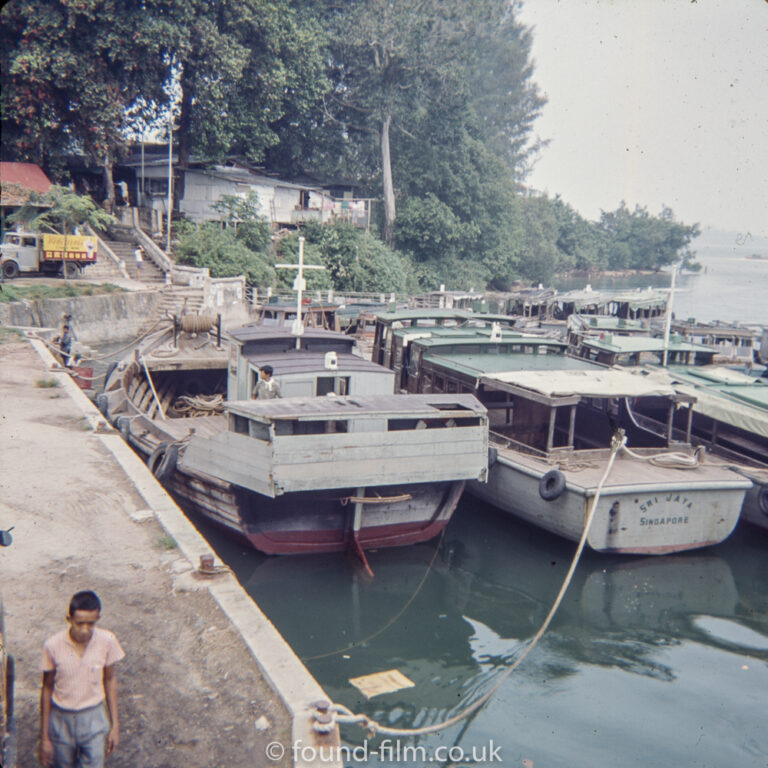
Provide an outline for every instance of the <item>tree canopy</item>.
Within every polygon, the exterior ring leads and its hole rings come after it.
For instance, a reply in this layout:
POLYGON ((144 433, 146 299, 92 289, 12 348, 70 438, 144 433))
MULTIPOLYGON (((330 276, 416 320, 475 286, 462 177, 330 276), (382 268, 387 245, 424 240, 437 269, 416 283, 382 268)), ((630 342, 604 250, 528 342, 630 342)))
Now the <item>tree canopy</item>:
MULTIPOLYGON (((379 201, 373 235, 336 224, 322 230, 305 227, 307 257, 328 267, 311 275, 311 282, 351 290, 386 290, 482 287, 504 289, 517 280, 540 282, 566 270, 659 268, 683 258, 692 264, 691 245, 699 226, 677 222, 668 207, 656 215, 624 203, 589 222, 562 199, 532 194, 524 188, 527 171, 546 145, 533 131, 545 99, 536 84, 531 56, 532 32, 520 22, 520 0, 195 0, 11 0, 2 7, 1 43, 3 159, 38 162, 56 181, 65 181, 64 156, 77 152, 104 168, 107 189, 112 195, 111 167, 134 130, 158 125, 174 115, 180 169, 188 166, 192 154, 210 166, 230 158, 263 165, 266 172, 339 184, 379 201)), ((296 248, 296 235, 272 243, 272 233, 251 200, 232 198, 219 204, 221 224, 183 225, 176 255, 181 261, 206 266, 216 275, 242 270, 252 282, 283 280, 273 269, 274 259, 296 248)))

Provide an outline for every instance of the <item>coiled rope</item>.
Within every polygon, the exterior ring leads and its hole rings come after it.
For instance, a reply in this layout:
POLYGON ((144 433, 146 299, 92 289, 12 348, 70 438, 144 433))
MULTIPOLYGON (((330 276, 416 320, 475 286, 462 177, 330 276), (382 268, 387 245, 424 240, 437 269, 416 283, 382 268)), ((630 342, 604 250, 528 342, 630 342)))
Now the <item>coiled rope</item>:
POLYGON ((217 413, 222 413, 224 409, 224 397, 220 394, 202 395, 193 396, 183 395, 178 397, 173 403, 172 408, 174 412, 186 417, 194 417, 205 416, 217 413))
POLYGON ((183 331, 190 333, 199 333, 209 331, 214 325, 215 321, 215 317, 208 315, 185 314, 181 318, 181 327, 183 331))
POLYGON ((417 736, 438 732, 460 722, 479 709, 492 697, 504 682, 521 664, 537 644, 546 631, 562 601, 574 574, 586 543, 589 532, 603 487, 609 475, 618 454, 627 442, 624 430, 617 430, 611 441, 611 454, 586 515, 584 527, 580 540, 570 566, 560 590, 547 616, 539 629, 512 665, 506 669, 489 691, 463 710, 442 722, 419 728, 406 729, 390 728, 370 719, 367 715, 355 714, 345 706, 335 703, 330 708, 333 719, 340 724, 360 724, 370 735, 403 736, 417 736))
POLYGON ((696 447, 693 456, 678 452, 665 452, 648 456, 641 455, 633 451, 625 445, 621 449, 629 456, 637 460, 646 461, 657 466, 679 469, 695 469, 701 462, 704 451, 704 446, 696 447))

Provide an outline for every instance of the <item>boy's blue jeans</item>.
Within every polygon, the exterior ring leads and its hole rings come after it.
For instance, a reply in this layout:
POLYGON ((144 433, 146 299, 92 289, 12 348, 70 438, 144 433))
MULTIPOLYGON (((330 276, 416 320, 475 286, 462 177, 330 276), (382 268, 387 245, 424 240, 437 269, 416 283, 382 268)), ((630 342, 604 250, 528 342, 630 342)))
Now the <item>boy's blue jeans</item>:
POLYGON ((49 733, 54 749, 53 768, 103 768, 104 764, 106 740, 110 727, 106 711, 105 703, 102 702, 94 706, 81 710, 67 710, 59 708, 55 704, 51 706, 49 733))

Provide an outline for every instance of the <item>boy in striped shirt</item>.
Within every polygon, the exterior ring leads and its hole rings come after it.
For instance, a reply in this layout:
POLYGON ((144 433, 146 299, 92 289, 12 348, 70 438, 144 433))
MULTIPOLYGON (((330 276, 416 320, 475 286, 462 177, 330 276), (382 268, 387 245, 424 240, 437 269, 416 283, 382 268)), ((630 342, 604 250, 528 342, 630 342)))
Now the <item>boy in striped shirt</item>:
POLYGON ((76 593, 71 599, 67 619, 69 627, 49 638, 44 645, 42 661, 43 678, 41 696, 41 763, 48 768, 103 768, 105 754, 109 754, 118 746, 119 734, 117 695, 117 679, 114 664, 126 655, 113 633, 94 627, 100 616, 101 604, 96 594, 90 590, 76 593))

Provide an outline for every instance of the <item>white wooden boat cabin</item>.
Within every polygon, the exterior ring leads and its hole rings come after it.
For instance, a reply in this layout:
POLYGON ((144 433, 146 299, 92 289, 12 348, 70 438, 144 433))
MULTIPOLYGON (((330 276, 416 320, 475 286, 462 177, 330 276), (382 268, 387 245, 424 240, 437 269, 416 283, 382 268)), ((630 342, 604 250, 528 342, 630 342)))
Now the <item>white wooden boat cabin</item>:
POLYGON ((297 338, 289 333, 287 329, 258 326, 247 326, 228 332, 231 341, 228 381, 228 400, 249 400, 258 380, 259 370, 267 365, 272 366, 274 379, 279 382, 283 398, 320 396, 330 394, 347 395, 392 394, 394 390, 394 373, 353 353, 355 339, 344 334, 318 329, 308 329, 299 337, 300 349, 297 349, 297 338))

